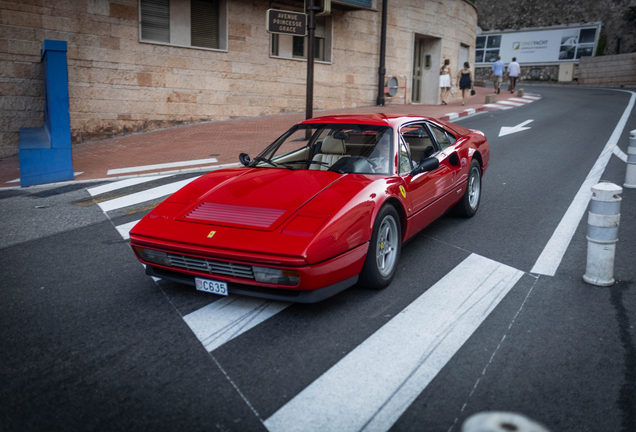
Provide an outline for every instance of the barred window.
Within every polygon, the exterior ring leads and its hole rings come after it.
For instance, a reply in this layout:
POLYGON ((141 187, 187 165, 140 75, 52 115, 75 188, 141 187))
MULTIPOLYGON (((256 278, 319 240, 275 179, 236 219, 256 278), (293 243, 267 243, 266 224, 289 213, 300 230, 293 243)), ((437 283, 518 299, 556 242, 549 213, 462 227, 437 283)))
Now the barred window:
POLYGON ((226 50, 227 46, 226 22, 227 0, 139 0, 140 10, 140 41, 145 42, 167 44, 179 46, 226 50))

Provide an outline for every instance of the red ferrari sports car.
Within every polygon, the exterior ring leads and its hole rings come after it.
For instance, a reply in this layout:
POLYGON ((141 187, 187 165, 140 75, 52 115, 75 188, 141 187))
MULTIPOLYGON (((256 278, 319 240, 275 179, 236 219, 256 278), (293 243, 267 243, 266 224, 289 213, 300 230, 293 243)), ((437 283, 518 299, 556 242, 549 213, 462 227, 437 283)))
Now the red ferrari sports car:
POLYGON ((365 114, 321 117, 305 121, 293 127, 251 160, 247 154, 240 154, 241 167, 213 171, 195 180, 165 200, 140 221, 130 232, 131 246, 151 276, 196 286, 198 290, 224 295, 234 293, 280 300, 310 303, 325 299, 357 283, 375 289, 386 287, 395 276, 402 243, 452 208, 465 217, 472 217, 478 209, 481 195, 481 179, 489 163, 489 146, 483 133, 431 118, 397 115, 365 114))

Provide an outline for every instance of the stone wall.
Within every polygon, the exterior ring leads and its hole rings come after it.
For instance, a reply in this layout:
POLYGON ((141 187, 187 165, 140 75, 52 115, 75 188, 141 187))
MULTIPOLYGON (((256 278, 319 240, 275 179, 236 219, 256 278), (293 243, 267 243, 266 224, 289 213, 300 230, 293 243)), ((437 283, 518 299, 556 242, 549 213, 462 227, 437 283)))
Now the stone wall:
POLYGON ((627 14, 631 8, 636 7, 636 0, 588 0, 566 1, 530 0, 509 0, 505 2, 498 0, 477 0, 477 5, 479 12, 479 20, 478 24, 484 31, 493 30, 519 29, 529 27, 538 27, 565 24, 578 24, 582 22, 595 22, 600 20, 603 24, 600 36, 604 48, 601 54, 607 55, 622 53, 630 53, 636 51, 636 23, 629 20, 627 14))
MULTIPOLYGON (((68 63, 72 143, 77 143, 187 123, 305 111, 306 61, 270 57, 270 38, 265 28, 265 13, 274 4, 268 1, 228 0, 228 52, 139 42, 138 0, 6 0, 0 5, 0 157, 16 155, 20 127, 41 127, 43 119, 42 72, 40 50, 43 39, 64 40, 68 42, 68 63)), ((314 110, 374 105, 377 97, 381 12, 366 10, 345 11, 333 7, 333 56, 331 64, 319 63, 315 64, 314 110)), ((412 73, 414 33, 442 38, 442 58, 457 59, 460 42, 470 46, 470 61, 473 63, 477 17, 476 8, 466 0, 396 0, 391 2, 388 16, 386 69, 388 75, 403 75, 400 85, 407 84, 409 98, 412 73)), ((405 103, 401 98, 389 98, 386 103, 405 103)))
POLYGON ((579 84, 586 85, 613 86, 632 85, 636 85, 636 53, 626 54, 597 57, 590 57, 582 58, 579 64, 578 77, 579 84))
MULTIPOLYGON (((520 70, 519 81, 557 81, 559 73, 559 65, 527 66, 520 65, 520 70)), ((491 81, 490 77, 491 71, 491 66, 486 67, 475 67, 475 76, 477 81, 491 81)), ((506 81, 506 77, 504 77, 504 81, 506 81)))

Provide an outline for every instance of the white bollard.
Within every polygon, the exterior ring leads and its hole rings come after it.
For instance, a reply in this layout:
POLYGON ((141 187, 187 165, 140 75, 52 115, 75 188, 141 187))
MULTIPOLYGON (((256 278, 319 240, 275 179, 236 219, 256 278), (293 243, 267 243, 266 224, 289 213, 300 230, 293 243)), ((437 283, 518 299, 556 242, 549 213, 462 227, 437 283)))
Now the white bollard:
POLYGON ((462 424, 461 432, 508 432, 512 431, 521 432, 550 432, 545 427, 537 423, 522 415, 510 412, 482 412, 471 416, 462 424))
POLYGON ((630 133, 629 145, 627 153, 628 157, 627 164, 625 182, 622 187, 629 188, 636 188, 636 130, 632 130, 630 133))
POLYGON ((588 246, 586 272, 583 278, 585 282, 599 286, 608 286, 613 285, 615 281, 613 277, 616 243, 618 239, 618 230, 620 219, 620 209, 622 188, 612 183, 602 182, 592 187, 593 194, 591 200, 588 221, 588 229, 587 234, 588 246))

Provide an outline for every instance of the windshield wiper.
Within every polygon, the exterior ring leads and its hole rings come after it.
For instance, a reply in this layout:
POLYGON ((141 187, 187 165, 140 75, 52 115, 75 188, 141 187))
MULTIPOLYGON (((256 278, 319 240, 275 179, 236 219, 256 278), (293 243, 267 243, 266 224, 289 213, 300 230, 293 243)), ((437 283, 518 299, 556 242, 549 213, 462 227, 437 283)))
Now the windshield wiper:
POLYGON ((320 161, 306 160, 299 160, 287 162, 285 163, 290 164, 300 163, 319 164, 328 167, 328 171, 338 172, 338 173, 342 174, 346 174, 346 172, 340 169, 333 169, 331 165, 329 163, 320 161))
POLYGON ((318 164, 329 167, 330 166, 329 163, 320 161, 306 160, 298 160, 287 162, 285 163, 292 164, 301 163, 318 164))
POLYGON ((284 162, 280 163, 275 162, 270 159, 268 159, 261 157, 256 157, 252 160, 258 162, 264 162, 269 164, 275 167, 284 167, 291 170, 295 170, 297 169, 291 166, 288 166, 288 163, 284 162))

